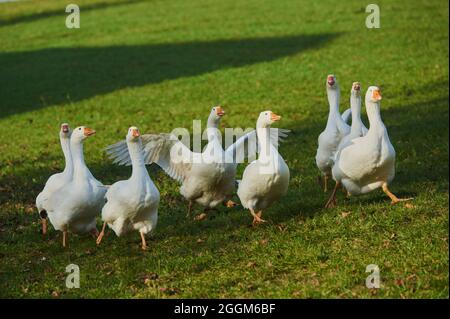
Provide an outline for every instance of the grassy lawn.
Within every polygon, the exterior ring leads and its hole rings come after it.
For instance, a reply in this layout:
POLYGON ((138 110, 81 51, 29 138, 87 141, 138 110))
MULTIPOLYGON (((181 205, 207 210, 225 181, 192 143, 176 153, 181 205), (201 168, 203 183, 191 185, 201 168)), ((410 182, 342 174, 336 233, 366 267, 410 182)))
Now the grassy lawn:
POLYGON ((449 105, 448 2, 444 0, 410 1, 377 1, 381 9, 381 29, 366 29, 365 1, 308 1, 250 0, 246 1, 178 0, 127 1, 77 0, 81 10, 81 29, 65 28, 65 1, 44 0, 0 3, 0 297, 51 298, 94 297, 177 298, 206 297, 285 298, 449 298, 449 235, 448 132, 449 105), (227 210, 224 206, 201 222, 186 219, 187 202, 178 193, 178 184, 154 167, 149 171, 161 194, 158 228, 149 241, 150 250, 141 252, 138 232, 119 239, 110 231, 98 248, 91 236, 70 236, 68 249, 62 249, 61 234, 53 230, 43 239, 33 201, 50 175, 63 169, 64 161, 57 137, 60 123, 91 126, 98 134, 85 143, 85 159, 93 174, 106 185, 129 176, 130 168, 113 166, 101 149, 124 137, 130 124, 138 126, 142 132, 169 132, 176 127, 192 128, 192 119, 206 120, 211 105, 222 103, 228 114, 222 119, 222 127, 253 127, 260 111, 271 109, 284 117, 279 126, 293 131, 280 150, 292 171, 288 195, 265 212, 266 224, 251 228, 251 215, 240 207, 227 210), (319 188, 314 157, 319 133, 324 129, 328 111, 324 82, 327 74, 336 73, 341 85, 342 111, 347 105, 352 81, 362 82, 364 92, 369 85, 379 85, 383 90, 382 115, 397 153, 397 173, 391 190, 401 197, 415 197, 411 202, 392 206, 381 190, 347 200, 339 193, 338 207, 328 210, 322 208, 328 196, 319 188), (65 266, 77 263, 81 272, 81 289, 65 288, 65 266), (376 264, 380 267, 381 289, 365 288, 366 265, 376 264))

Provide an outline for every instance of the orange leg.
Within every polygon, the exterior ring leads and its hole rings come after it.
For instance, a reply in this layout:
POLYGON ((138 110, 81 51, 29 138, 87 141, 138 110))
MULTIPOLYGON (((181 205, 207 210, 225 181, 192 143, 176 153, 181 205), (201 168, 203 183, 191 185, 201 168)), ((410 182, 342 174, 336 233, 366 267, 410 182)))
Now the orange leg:
POLYGON ((100 244, 105 233, 106 225, 108 223, 104 222, 102 228, 102 229, 100 233, 97 238, 96 243, 98 245, 100 244))
POLYGON ((328 175, 325 175, 324 178, 324 193, 327 193, 328 191, 328 179, 329 179, 328 175))
POLYGON ((252 224, 254 226, 258 224, 266 222, 265 220, 261 218, 262 212, 262 211, 255 213, 254 210, 250 209, 250 212, 254 218, 252 224))
POLYGON ((391 204, 395 204, 399 202, 412 200, 414 198, 408 198, 402 199, 404 198, 399 198, 392 193, 388 188, 388 184, 386 183, 385 182, 382 186, 383 191, 391 200, 391 204))
POLYGON ((147 246, 145 236, 145 235, 141 230, 140 234, 142 243, 142 250, 147 250, 147 246))
POLYGON ((340 185, 340 182, 336 182, 335 186, 331 195, 329 199, 325 205, 325 208, 331 208, 336 205, 336 193, 340 185))
POLYGON ((67 240, 68 235, 67 231, 63 231, 63 246, 65 249, 67 240))
POLYGON ((191 215, 191 214, 193 203, 192 201, 189 201, 188 206, 188 210, 186 216, 187 217, 189 218, 191 215))
POLYGON ((46 235, 47 231, 47 219, 45 218, 43 218, 41 219, 42 223, 42 234, 45 235, 46 235))

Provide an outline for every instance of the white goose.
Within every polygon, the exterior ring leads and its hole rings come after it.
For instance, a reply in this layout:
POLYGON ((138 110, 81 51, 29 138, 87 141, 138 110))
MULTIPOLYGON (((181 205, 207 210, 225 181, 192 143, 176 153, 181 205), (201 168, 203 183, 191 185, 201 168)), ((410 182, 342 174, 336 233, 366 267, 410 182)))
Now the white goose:
POLYGON ((370 125, 368 132, 365 136, 353 139, 350 144, 341 150, 337 158, 332 170, 333 177, 336 181, 336 185, 331 196, 325 207, 331 207, 335 202, 336 190, 342 182, 349 195, 355 195, 364 194, 381 187, 390 198, 394 204, 400 201, 410 200, 412 198, 404 199, 399 199, 389 191, 388 186, 394 178, 395 174, 395 159, 396 153, 389 139, 388 133, 380 115, 380 100, 382 99, 380 89, 374 85, 368 88, 365 98, 366 109, 370 125))
POLYGON ((82 126, 75 129, 72 133, 70 139, 70 146, 74 167, 72 180, 59 189, 50 196, 47 202, 46 207, 49 219, 54 228, 63 232, 63 246, 66 247, 67 235, 68 231, 75 233, 85 233, 90 232, 94 234, 98 234, 96 227, 96 216, 101 210, 104 204, 104 196, 106 192, 106 187, 102 185, 99 181, 95 179, 85 164, 83 150, 83 141, 87 138, 95 133, 95 130, 82 126))
POLYGON ((133 230, 138 230, 140 234, 142 242, 142 249, 147 249, 145 235, 155 229, 158 217, 158 209, 160 198, 160 194, 150 177, 145 167, 142 142, 139 131, 136 127, 130 127, 126 137, 126 141, 131 159, 132 165, 132 176, 127 180, 117 182, 110 186, 106 194, 107 201, 102 210, 103 227, 97 239, 97 244, 100 244, 105 232, 106 223, 119 236, 133 230))
MULTIPOLYGON (((208 142, 202 153, 193 152, 172 134, 145 134, 141 136, 144 146, 144 158, 146 164, 156 163, 172 178, 182 183, 180 193, 189 201, 188 212, 189 217, 194 201, 207 209, 213 209, 220 203, 227 201, 227 206, 235 206, 233 202, 229 200, 235 191, 235 179, 236 167, 231 163, 225 163, 221 137, 218 127, 220 120, 225 113, 221 106, 212 107, 207 124, 207 132, 208 142)), ((107 152, 115 163, 129 165, 131 161, 125 142, 121 141, 107 148, 107 152)))
POLYGON ((316 155, 316 163, 324 178, 324 191, 327 191, 328 180, 331 175, 331 171, 333 164, 333 160, 338 146, 343 137, 350 133, 350 127, 341 116, 339 109, 340 90, 335 75, 328 75, 326 85, 328 101, 329 101, 329 113, 326 128, 319 136, 318 141, 318 147, 316 155))
POLYGON ((72 157, 70 150, 70 136, 71 132, 68 124, 64 122, 61 126, 59 135, 61 147, 64 155, 65 161, 65 167, 63 172, 55 174, 49 177, 45 185, 43 190, 38 195, 36 199, 36 205, 37 209, 42 221, 42 233, 45 235, 47 231, 47 212, 45 206, 45 204, 50 195, 67 183, 72 179, 73 169, 72 157))
POLYGON ((270 142, 271 138, 270 125, 275 122, 280 120, 281 117, 270 111, 260 113, 257 123, 257 136, 260 150, 258 159, 252 162, 245 168, 242 179, 239 184, 237 193, 243 206, 248 209, 253 217, 253 225, 264 222, 261 217, 263 210, 270 206, 274 202, 286 194, 289 185, 290 173, 288 167, 274 145, 270 142))

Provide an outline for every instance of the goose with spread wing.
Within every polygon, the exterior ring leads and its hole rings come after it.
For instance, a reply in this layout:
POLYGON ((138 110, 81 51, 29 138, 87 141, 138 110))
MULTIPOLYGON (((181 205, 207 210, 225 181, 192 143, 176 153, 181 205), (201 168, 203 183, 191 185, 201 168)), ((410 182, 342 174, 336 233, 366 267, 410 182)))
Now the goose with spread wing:
POLYGON ((158 216, 158 209, 160 198, 160 194, 150 177, 145 167, 142 142, 139 131, 137 127, 130 127, 126 139, 128 148, 132 163, 132 173, 130 179, 117 182, 110 186, 106 194, 106 203, 102 210, 102 218, 104 222, 101 232, 97 239, 97 244, 100 244, 105 232, 106 224, 113 230, 118 237, 131 231, 135 230, 139 231, 141 238, 143 251, 147 248, 145 237, 146 234, 152 232, 156 227, 158 216))

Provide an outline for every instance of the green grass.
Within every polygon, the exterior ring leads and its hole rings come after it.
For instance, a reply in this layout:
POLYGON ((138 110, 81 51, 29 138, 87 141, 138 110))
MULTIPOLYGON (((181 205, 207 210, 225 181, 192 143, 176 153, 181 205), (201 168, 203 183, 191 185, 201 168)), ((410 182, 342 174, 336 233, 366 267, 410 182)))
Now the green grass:
POLYGON ((365 29, 365 3, 358 1, 181 1, 77 1, 81 9, 81 30, 65 29, 64 2, 43 0, 0 4, 0 297, 129 297, 146 298, 189 297, 324 298, 449 298, 448 123, 448 1, 377 1, 381 9, 381 29, 365 29), (110 232, 99 248, 91 237, 71 236, 67 250, 61 247, 61 234, 52 230, 43 240, 33 201, 49 176, 63 168, 63 158, 57 141, 60 122, 95 127, 97 135, 84 143, 87 163, 94 175, 106 185, 128 177, 131 169, 113 166, 101 149, 125 136, 128 127, 135 124, 144 132, 168 132, 176 127, 192 127, 192 119, 205 120, 211 105, 221 103, 227 111, 222 127, 252 127, 261 110, 270 109, 284 116, 280 125, 293 131, 280 150, 292 172, 288 195, 264 213, 269 223, 252 228, 250 214, 239 207, 210 214, 208 219, 200 222, 185 219, 187 205, 178 192, 178 184, 156 169, 150 173, 161 193, 160 222, 146 252, 140 250, 138 233, 120 239, 110 232), (328 109, 323 81, 328 73, 335 73, 341 83, 343 104, 347 104, 352 81, 361 81, 365 90, 370 85, 380 85, 383 91, 382 115, 397 153, 397 174, 391 189, 399 196, 415 197, 409 205, 390 206, 388 198, 380 191, 347 200, 339 193, 339 207, 327 211, 322 208, 328 196, 319 189, 314 159, 317 137, 325 126, 328 109), (81 267, 81 289, 65 289, 65 267, 72 262, 81 267), (380 267, 382 287, 376 291, 365 288, 366 266, 375 263, 380 267))

